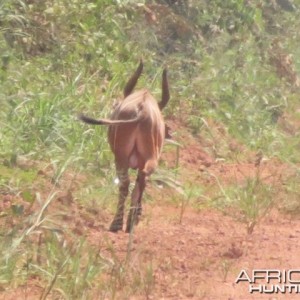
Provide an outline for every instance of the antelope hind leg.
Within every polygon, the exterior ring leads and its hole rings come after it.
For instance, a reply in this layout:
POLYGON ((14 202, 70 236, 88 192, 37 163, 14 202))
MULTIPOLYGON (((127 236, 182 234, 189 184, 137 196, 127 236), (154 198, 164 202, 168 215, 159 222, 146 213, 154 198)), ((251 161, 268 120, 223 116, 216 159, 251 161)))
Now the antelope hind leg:
POLYGON ((123 229, 123 221, 124 211, 125 201, 128 194, 129 186, 130 182, 128 174, 128 170, 125 171, 127 172, 120 172, 118 176, 118 177, 120 181, 119 194, 119 198, 117 210, 113 220, 109 228, 109 231, 114 232, 116 232, 123 229))
POLYGON ((133 229, 134 225, 137 225, 139 221, 139 218, 141 214, 142 210, 141 202, 143 193, 145 188, 145 174, 142 173, 144 172, 139 172, 134 189, 132 193, 131 200, 131 205, 127 220, 126 231, 128 234, 133 229))

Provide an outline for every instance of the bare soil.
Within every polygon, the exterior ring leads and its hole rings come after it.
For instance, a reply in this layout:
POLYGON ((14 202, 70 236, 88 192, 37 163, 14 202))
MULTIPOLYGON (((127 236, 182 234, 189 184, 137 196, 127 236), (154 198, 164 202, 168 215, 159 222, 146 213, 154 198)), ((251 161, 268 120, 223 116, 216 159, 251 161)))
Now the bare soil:
MULTIPOLYGON (((292 269, 299 268, 300 261, 299 256, 300 220, 291 220, 276 212, 271 213, 256 229, 252 235, 247 235, 245 227, 220 213, 213 210, 208 210, 197 212, 192 209, 186 209, 181 225, 178 220, 181 209, 167 206, 146 205, 144 219, 135 230, 132 251, 143 261, 151 262, 154 268, 155 280, 154 290, 150 299, 297 299, 295 295, 275 295, 271 296, 256 294, 251 295, 248 291, 248 284, 244 282, 237 284, 235 282, 241 270, 246 270, 250 272, 254 269, 292 269)), ((128 236, 124 233, 113 234, 101 231, 94 230, 89 237, 92 243, 96 244, 102 239, 110 239, 117 250, 119 256, 124 256, 128 251, 128 236)))
MULTIPOLYGON (((208 208, 199 209, 189 206, 183 211, 181 206, 166 199, 168 192, 158 193, 154 187, 148 186, 147 191, 155 200, 144 203, 142 219, 131 236, 123 232, 115 233, 108 232, 108 227, 113 215, 101 210, 87 215, 82 208, 78 206, 70 194, 60 195, 51 210, 60 209, 65 206, 70 210, 70 217, 65 220, 77 235, 84 236, 93 247, 101 247, 103 255, 111 256, 110 246, 114 247, 114 256, 121 261, 130 253, 131 260, 137 264, 136 270, 151 264, 154 276, 154 281, 148 296, 141 294, 129 299, 224 299, 228 300, 241 299, 298 299, 297 294, 278 294, 264 295, 257 293, 250 295, 248 282, 235 283, 236 279, 242 269, 250 272, 255 269, 277 269, 281 270, 300 269, 300 218, 290 216, 281 212, 275 207, 256 225, 252 234, 247 234, 246 225, 216 209, 208 208)), ((256 176, 257 169, 254 155, 246 162, 228 163, 218 162, 202 148, 199 143, 193 142, 180 150, 180 166, 184 167, 188 177, 182 178, 202 185, 215 186, 215 176, 225 185, 230 184, 243 184, 244 178, 256 176), (213 176, 206 176, 210 172, 213 176)), ((278 160, 263 160, 260 167, 261 176, 264 181, 281 187, 293 174, 293 169, 278 160)), ((26 287, 18 287, 13 291, 2 293, 1 299, 39 299, 41 290, 33 279, 26 287)), ((175 150, 164 154, 162 159, 165 164, 173 165, 176 158, 175 150)))

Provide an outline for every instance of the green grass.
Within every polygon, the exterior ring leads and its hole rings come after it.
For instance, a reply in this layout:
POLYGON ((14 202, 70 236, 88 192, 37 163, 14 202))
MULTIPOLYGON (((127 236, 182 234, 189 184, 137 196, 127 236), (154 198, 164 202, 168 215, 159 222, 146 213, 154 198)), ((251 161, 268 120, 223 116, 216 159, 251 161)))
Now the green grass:
POLYGON ((282 186, 282 182, 277 182, 273 177, 274 173, 271 178, 274 182, 265 182, 265 180, 262 176, 261 172, 262 165, 259 163, 256 167, 254 176, 249 176, 245 175, 242 181, 233 185, 231 184, 225 187, 216 176, 213 175, 217 183, 219 189, 219 193, 217 193, 210 199, 210 204, 223 212, 223 213, 232 217, 240 222, 245 224, 247 233, 251 235, 256 225, 257 225, 262 221, 265 216, 271 212, 271 210, 277 207, 280 199, 279 199, 278 194, 282 186))
POLYGON ((281 198, 282 203, 281 201, 280 209, 285 212, 297 218, 299 216, 300 210, 300 203, 299 199, 300 193, 300 171, 298 167, 296 174, 286 182, 285 181, 285 186, 284 193, 282 193, 281 198))
MULTIPOLYGON (((77 204, 89 216, 90 211, 114 212, 118 189, 113 183, 115 175, 112 155, 107 142, 106 128, 87 126, 77 121, 76 116, 80 111, 98 117, 107 117, 115 100, 121 95, 125 83, 141 57, 145 60, 145 70, 137 86, 147 86, 159 100, 162 68, 168 65, 171 97, 164 115, 182 120, 195 137, 207 141, 206 148, 214 157, 228 162, 247 158, 247 154, 253 151, 261 151, 270 158, 276 157, 296 168, 300 158, 299 115, 299 87, 293 86, 286 75, 280 77, 271 61, 274 54, 293 55, 292 67, 300 75, 299 44, 299 9, 292 13, 285 12, 273 3, 246 4, 242 1, 190 1, 190 7, 179 6, 168 8, 168 17, 162 18, 155 8, 155 1, 142 1, 138 4, 132 1, 45 1, 41 2, 14 0, 0 3, 0 198, 2 210, 0 216, 1 227, 0 234, 0 290, 12 290, 38 279, 41 299, 93 299, 97 294, 104 298, 118 299, 141 294, 149 298, 153 289, 155 261, 140 262, 138 257, 128 262, 120 260, 114 254, 114 249, 106 256, 96 247, 91 247, 88 240, 78 236, 60 220, 68 214, 63 210, 55 213, 50 209, 58 191, 71 191, 77 204), (146 20, 144 5, 151 2, 158 23, 152 24, 146 20), (232 138, 245 148, 234 154, 229 146, 232 138), (180 35, 179 27, 187 31, 188 35, 180 35)), ((166 202, 181 206, 180 221, 184 218, 186 206, 192 206, 201 209, 212 202, 246 224, 249 232, 275 204, 272 200, 277 187, 262 182, 259 177, 246 179, 244 185, 227 187, 208 192, 205 188, 183 177, 184 171, 177 156, 176 168, 168 172, 164 164, 152 179, 153 183, 160 182, 178 194, 166 202)), ((299 181, 298 174, 293 181, 288 182, 283 194, 286 211, 298 211, 299 181)))

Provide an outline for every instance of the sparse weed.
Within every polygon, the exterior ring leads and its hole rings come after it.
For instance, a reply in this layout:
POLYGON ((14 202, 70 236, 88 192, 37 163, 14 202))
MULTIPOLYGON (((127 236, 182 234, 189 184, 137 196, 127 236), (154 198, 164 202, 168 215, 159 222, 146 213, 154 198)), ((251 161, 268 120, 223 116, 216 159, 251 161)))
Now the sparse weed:
POLYGON ((218 184, 220 191, 220 196, 216 197, 214 203, 218 208, 240 221, 246 224, 247 232, 249 234, 253 233, 254 228, 269 211, 275 206, 277 198, 275 196, 276 190, 274 185, 269 183, 265 183, 261 177, 260 171, 261 165, 261 161, 259 160, 256 167, 256 175, 252 177, 245 176, 243 183, 233 187, 224 188, 216 176, 214 176, 218 184))
POLYGON ((180 210, 179 220, 179 224, 181 224, 183 219, 184 214, 188 206, 197 207, 199 208, 199 203, 200 203, 199 199, 203 197, 203 192, 202 188, 198 187, 194 185, 190 184, 189 187, 184 188, 184 193, 181 197, 180 210))
POLYGON ((297 218, 299 216, 300 210, 300 171, 298 168, 295 175, 286 182, 285 181, 284 188, 284 192, 281 196, 280 198, 282 199, 281 203, 279 206, 283 211, 297 218))
POLYGON ((233 264, 232 260, 224 259, 221 263, 221 270, 224 283, 225 281, 226 283, 227 277, 232 268, 233 264))

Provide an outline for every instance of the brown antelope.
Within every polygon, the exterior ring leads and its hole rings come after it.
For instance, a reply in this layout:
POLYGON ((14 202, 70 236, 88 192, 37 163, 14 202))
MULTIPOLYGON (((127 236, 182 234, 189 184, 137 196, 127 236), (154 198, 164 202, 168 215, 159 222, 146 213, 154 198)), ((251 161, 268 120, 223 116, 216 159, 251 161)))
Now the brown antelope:
POLYGON ((138 223, 142 208, 141 202, 146 183, 146 177, 152 174, 157 166, 165 136, 168 137, 168 127, 165 125, 161 111, 166 105, 169 99, 169 90, 167 76, 167 70, 164 68, 162 79, 162 101, 158 103, 146 88, 132 93, 143 68, 143 62, 141 61, 137 69, 124 88, 124 99, 115 107, 110 120, 104 119, 96 120, 83 115, 79 115, 79 119, 88 124, 101 125, 109 125, 108 132, 108 139, 111 149, 114 154, 117 175, 119 179, 119 198, 117 211, 109 229, 110 231, 115 232, 122 230, 125 201, 128 194, 130 181, 128 173, 128 168, 138 169, 138 173, 135 186, 131 196, 131 205, 127 221, 126 232, 130 232, 134 224, 138 223))

